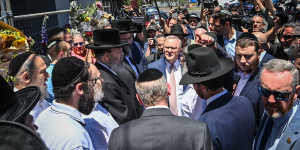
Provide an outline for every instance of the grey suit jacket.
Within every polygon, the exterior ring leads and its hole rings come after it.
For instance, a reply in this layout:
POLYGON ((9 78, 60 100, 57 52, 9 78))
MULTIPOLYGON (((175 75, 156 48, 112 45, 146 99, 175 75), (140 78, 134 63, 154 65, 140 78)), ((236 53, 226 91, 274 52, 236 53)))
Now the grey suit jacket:
POLYGON ((114 129, 110 137, 109 144, 109 150, 212 150, 212 144, 210 135, 206 124, 198 121, 196 121, 183 117, 174 116, 169 109, 165 108, 153 108, 151 109, 146 109, 143 114, 141 118, 134 120, 122 125, 118 128, 114 129))

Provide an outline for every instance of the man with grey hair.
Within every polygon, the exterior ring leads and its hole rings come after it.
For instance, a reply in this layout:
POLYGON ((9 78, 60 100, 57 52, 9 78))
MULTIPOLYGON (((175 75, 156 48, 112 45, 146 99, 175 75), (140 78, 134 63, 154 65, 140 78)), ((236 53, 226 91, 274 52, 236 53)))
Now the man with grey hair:
POLYGON ((170 84, 171 92, 169 99, 170 108, 173 114, 181 116, 181 109, 180 111, 183 92, 184 94, 187 89, 188 85, 179 85, 179 81, 181 80, 182 75, 184 72, 184 70, 180 57, 182 54, 182 42, 177 36, 173 35, 170 35, 166 37, 164 45, 164 57, 163 57, 156 61, 148 65, 148 68, 154 68, 160 70, 163 74, 169 84, 170 84))
POLYGON ((299 102, 297 98, 299 89, 299 73, 296 67, 290 62, 285 60, 279 59, 273 59, 268 62, 264 64, 260 76, 260 84, 258 89, 262 99, 264 106, 265 112, 263 115, 258 132, 255 139, 253 150, 270 149, 291 150, 295 150, 300 149, 300 138, 298 134, 300 127, 300 112, 298 108, 299 102))
POLYGON ((210 134, 208 131, 207 125, 201 122, 189 120, 190 119, 173 115, 169 109, 168 104, 168 94, 170 92, 165 79, 160 71, 156 69, 148 69, 141 73, 135 83, 137 91, 138 100, 143 103, 146 108, 141 118, 134 120, 122 125, 118 128, 114 129, 109 140, 109 150, 118 150, 122 149, 135 150, 157 149, 162 150, 212 150, 212 144, 210 134), (189 140, 182 140, 187 139, 189 140))

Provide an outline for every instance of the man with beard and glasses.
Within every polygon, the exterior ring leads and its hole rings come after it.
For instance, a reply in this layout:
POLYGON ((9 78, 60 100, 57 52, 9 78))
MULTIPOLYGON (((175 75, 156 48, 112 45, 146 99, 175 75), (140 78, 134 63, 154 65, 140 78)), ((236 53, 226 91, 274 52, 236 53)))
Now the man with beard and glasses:
POLYGON ((38 127, 37 131, 40 135, 49 149, 62 150, 68 149, 69 150, 77 149, 80 150, 86 149, 90 150, 94 150, 90 137, 87 131, 84 129, 85 123, 81 114, 81 113, 87 115, 91 113, 95 105, 94 95, 95 95, 94 87, 95 79, 95 75, 94 70, 90 68, 89 64, 75 57, 67 57, 59 60, 54 67, 52 75, 53 89, 55 97, 56 98, 53 102, 52 106, 49 107, 39 115, 35 123, 38 127))
POLYGON ((103 88, 104 96, 101 102, 102 106, 108 110, 111 114, 118 124, 121 124, 139 117, 141 113, 143 108, 136 99, 136 93, 134 89, 130 88, 131 84, 129 83, 135 83, 130 73, 122 65, 123 57, 124 59, 123 47, 129 43, 125 42, 120 42, 120 34, 118 30, 114 29, 101 29, 99 30, 93 30, 93 37, 94 43, 87 45, 87 47, 94 50, 97 61, 95 64, 104 80, 103 83, 103 88))
POLYGON ((300 136, 299 138, 300 120, 299 101, 297 97, 299 89, 299 73, 296 67, 291 63, 285 60, 279 59, 273 59, 268 62, 264 64, 260 75, 260 79, 259 92, 261 96, 262 101, 264 105, 265 112, 263 115, 258 132, 256 136, 255 141, 253 145, 253 150, 296 150, 300 149, 300 136))
POLYGON ((84 116, 84 120, 86 124, 85 128, 88 132, 91 138, 95 150, 107 150, 108 146, 108 141, 110 137, 110 135, 113 129, 119 127, 118 123, 114 120, 112 116, 100 103, 101 102, 104 95, 102 89, 102 84, 103 80, 99 71, 93 64, 90 64, 90 70, 92 70, 92 75, 91 77, 93 81, 94 93, 94 99, 96 103, 95 107, 91 114, 84 116))
POLYGON ((234 90, 233 94, 236 96, 244 96, 248 98, 251 102, 253 106, 256 118, 256 122, 258 126, 259 122, 259 121, 263 112, 263 106, 257 89, 259 84, 258 73, 259 75, 259 70, 260 50, 261 52, 257 38, 252 34, 248 33, 243 33, 237 41, 235 51, 235 62, 237 67, 236 70, 237 71, 234 75, 234 81, 236 81, 236 86, 234 86, 234 90))
POLYGON ((30 113, 30 117, 27 118, 33 121, 34 121, 43 110, 50 106, 50 103, 45 100, 46 97, 48 97, 47 87, 46 82, 48 77, 48 73, 46 72, 47 66, 43 58, 40 56, 30 52, 26 52, 16 56, 9 64, 8 75, 16 79, 13 81, 13 85, 14 89, 15 92, 27 87, 31 86, 35 86, 39 87, 41 92, 41 96, 40 100, 36 105, 32 111, 30 113))

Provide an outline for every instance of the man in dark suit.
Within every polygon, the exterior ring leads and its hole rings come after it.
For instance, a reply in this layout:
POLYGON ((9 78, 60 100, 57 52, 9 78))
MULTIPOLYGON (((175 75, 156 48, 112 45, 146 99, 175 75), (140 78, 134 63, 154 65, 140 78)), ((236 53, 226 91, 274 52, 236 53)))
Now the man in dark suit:
POLYGON ((285 60, 279 59, 273 59, 268 62, 264 64, 260 75, 260 79, 259 92, 264 105, 265 112, 263 115, 259 128, 258 133, 255 139, 253 150, 300 150, 300 139, 299 135, 300 123, 300 117, 299 100, 297 97, 300 89, 299 84, 299 72, 295 66, 290 62, 285 60))
POLYGON ((135 82, 126 79, 131 79, 130 75, 127 71, 121 64, 124 55, 122 47, 128 44, 128 43, 120 41, 120 35, 118 30, 114 29, 103 29, 93 31, 94 43, 87 45, 87 47, 94 50, 96 57, 97 61, 95 65, 99 70, 104 80, 103 83, 103 88, 104 96, 101 102, 104 107, 109 111, 117 122, 117 123, 121 124, 139 117, 141 113, 143 108, 137 101, 135 97, 136 93, 131 90, 128 82, 135 82))
POLYGON ((234 96, 224 88, 224 82, 227 73, 228 73, 234 68, 234 64, 230 58, 218 58, 216 54, 212 48, 205 47, 201 47, 190 50, 187 56, 188 73, 184 74, 179 84, 193 84, 195 91, 202 100, 204 102, 193 109, 196 111, 202 113, 199 119, 207 124, 211 134, 215 150, 250 150, 252 146, 252 142, 255 134, 255 116, 250 102, 246 97, 234 96))
POLYGON ((263 112, 263 105, 260 99, 260 96, 258 92, 259 78, 258 79, 260 68, 259 69, 260 52, 261 52, 257 38, 252 34, 248 33, 243 33, 237 41, 236 50, 236 55, 235 60, 237 68, 237 73, 236 71, 237 78, 236 82, 237 84, 234 93, 235 96, 244 96, 248 98, 251 102, 253 106, 256 118, 257 127, 258 126, 261 116, 263 112))
POLYGON ((179 117, 172 114, 168 106, 168 95, 169 93, 166 81, 161 72, 156 69, 149 69, 141 73, 136 82, 136 88, 138 93, 139 101, 143 102, 146 109, 141 118, 134 120, 122 125, 118 128, 114 129, 109 140, 109 150, 151 150, 149 149, 158 150, 212 150, 212 145, 210 136, 206 124, 188 119, 183 117, 179 117))

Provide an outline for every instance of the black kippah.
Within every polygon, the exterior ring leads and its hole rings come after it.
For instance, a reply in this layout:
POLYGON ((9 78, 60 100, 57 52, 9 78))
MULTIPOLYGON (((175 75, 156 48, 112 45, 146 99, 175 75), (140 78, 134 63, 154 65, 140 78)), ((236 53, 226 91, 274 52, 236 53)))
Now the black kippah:
POLYGON ((143 82, 152 81, 160 79, 163 75, 159 70, 155 69, 151 68, 153 69, 148 69, 142 72, 139 76, 137 80, 137 82, 143 82))
POLYGON ((16 76, 16 75, 19 71, 22 66, 29 57, 29 56, 34 53, 31 52, 27 52, 17 55, 14 59, 13 58, 9 64, 8 73, 8 75, 12 76, 16 76))
POLYGON ((54 36, 59 33, 62 32, 64 32, 64 29, 59 27, 51 27, 53 28, 49 28, 47 33, 48 37, 49 40, 52 36, 54 36))
POLYGON ((251 33, 245 32, 246 33, 242 33, 237 40, 244 38, 253 40, 257 42, 258 42, 258 40, 255 35, 251 33))
POLYGON ((85 70, 85 65, 84 61, 72 56, 73 57, 68 57, 60 59, 54 66, 54 68, 52 74, 52 80, 53 88, 60 87, 64 87, 73 82, 80 77, 80 76, 85 70))

